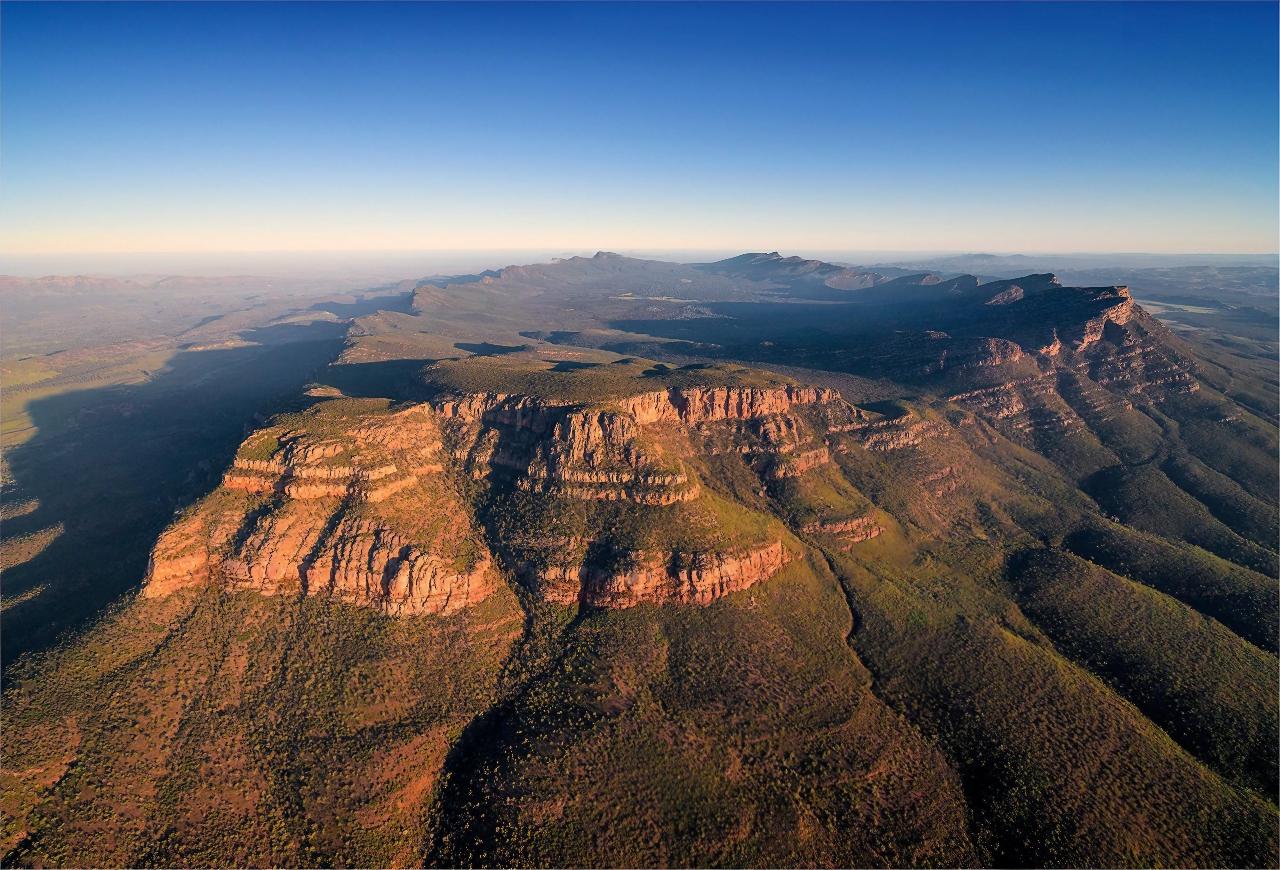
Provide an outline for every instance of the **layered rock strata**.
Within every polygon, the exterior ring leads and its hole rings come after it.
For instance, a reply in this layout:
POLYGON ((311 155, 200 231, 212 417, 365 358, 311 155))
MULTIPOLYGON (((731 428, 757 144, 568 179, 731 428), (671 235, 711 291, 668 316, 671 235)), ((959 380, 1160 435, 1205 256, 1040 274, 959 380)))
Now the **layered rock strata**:
POLYGON ((398 613, 448 614, 484 599, 495 589, 496 572, 459 496, 439 477, 440 435, 430 408, 419 406, 392 413, 368 413, 332 420, 318 416, 302 428, 273 427, 251 436, 224 477, 223 488, 163 533, 153 551, 143 595, 157 597, 214 579, 231 587, 252 589, 267 594, 325 595, 398 613), (244 454, 270 452, 265 458, 244 454))
POLYGON ((803 531, 809 534, 825 535, 839 539, 844 545, 848 546, 878 537, 884 530, 871 515, 840 520, 812 522, 804 526, 803 531))
POLYGON ((707 604, 728 594, 748 588, 771 577, 795 557, 779 539, 757 547, 727 552, 687 552, 639 553, 619 566, 605 567, 584 563, 543 566, 523 565, 520 573, 545 599, 565 604, 575 603, 591 607, 625 608, 645 603, 707 604))
POLYGON ((817 411, 851 425, 859 413, 842 401, 834 390, 795 386, 771 388, 689 388, 650 392, 588 407, 503 394, 475 394, 439 400, 434 407, 445 421, 453 455, 475 477, 515 473, 520 488, 578 499, 632 502, 650 506, 669 505, 698 498, 700 487, 677 458, 660 449, 661 437, 648 431, 672 426, 687 432, 712 431, 718 439, 731 438, 735 430, 715 430, 716 425, 741 426, 752 444, 762 469, 775 478, 795 475, 830 460, 826 447, 810 437, 807 444, 794 415, 798 409, 817 411))
MULTIPOLYGON (((463 477, 507 479, 516 490, 580 500, 621 502, 635 510, 672 508, 700 497, 701 485, 685 464, 685 451, 725 442, 748 454, 765 479, 799 475, 830 460, 829 450, 805 415, 845 429, 865 418, 830 390, 788 386, 776 388, 669 389, 596 404, 558 403, 528 396, 493 394, 456 395, 394 411, 381 407, 336 413, 323 401, 300 420, 266 428, 247 439, 216 493, 164 532, 154 549, 143 594, 154 597, 210 581, 269 594, 325 595, 398 613, 447 614, 484 599, 496 586, 496 565, 457 483, 463 477)), ((620 570, 585 560, 533 573, 516 557, 506 559, 528 585, 555 601, 621 608, 644 602, 703 604, 768 578, 791 559, 781 539, 696 551, 633 552, 620 570)))

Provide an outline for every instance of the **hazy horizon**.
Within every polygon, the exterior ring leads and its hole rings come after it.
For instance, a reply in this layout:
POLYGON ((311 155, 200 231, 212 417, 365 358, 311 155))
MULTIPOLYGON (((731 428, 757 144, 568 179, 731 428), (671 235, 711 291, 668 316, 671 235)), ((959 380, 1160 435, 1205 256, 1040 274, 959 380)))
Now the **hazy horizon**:
POLYGON ((1080 251, 922 250, 794 250, 771 247, 636 249, 606 245, 582 247, 477 250, 345 251, 148 252, 11 255, 0 253, 0 275, 22 278, 75 275, 121 277, 163 274, 208 277, 240 275, 270 277, 338 277, 345 274, 366 279, 406 279, 435 274, 460 274, 577 256, 591 256, 603 250, 631 257, 682 262, 708 262, 757 251, 863 266, 886 265, 943 259, 986 256, 1022 258, 1031 261, 1058 260, 1066 264, 1083 265, 1092 264, 1130 268, 1208 265, 1278 267, 1278 253, 1195 252, 1185 253, 1080 251))

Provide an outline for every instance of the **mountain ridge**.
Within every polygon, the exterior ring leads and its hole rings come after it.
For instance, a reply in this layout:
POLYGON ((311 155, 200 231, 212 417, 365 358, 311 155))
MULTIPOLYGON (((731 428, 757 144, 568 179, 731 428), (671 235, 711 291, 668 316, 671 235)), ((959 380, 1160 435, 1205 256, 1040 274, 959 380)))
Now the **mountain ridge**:
POLYGON ((501 270, 476 280, 414 284, 411 307, 355 317, 340 355, 291 406, 247 435, 213 493, 183 512, 157 541, 142 594, 22 673, 5 698, 20 749, 4 773, 13 821, 5 827, 8 863, 466 865, 1268 864, 1276 853, 1277 621, 1275 422, 1231 397, 1255 394, 1213 349, 1175 337, 1121 287, 1067 287, 1047 272, 991 282, 932 273, 829 283, 847 268, 769 253, 689 266, 604 253, 501 270), (96 822, 108 806, 123 819, 112 829, 96 822), (90 705, 106 691, 109 718, 90 705))

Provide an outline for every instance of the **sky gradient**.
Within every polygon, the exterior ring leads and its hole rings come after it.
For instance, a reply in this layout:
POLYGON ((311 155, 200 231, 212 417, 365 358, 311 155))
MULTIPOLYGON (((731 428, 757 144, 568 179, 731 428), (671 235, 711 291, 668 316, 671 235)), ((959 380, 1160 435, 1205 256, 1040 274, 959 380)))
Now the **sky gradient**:
POLYGON ((521 249, 526 248, 1263 252, 1277 247, 1277 4, 965 4, 669 5, 5 4, 0 9, 2 108, 0 119, 0 253, 521 249))

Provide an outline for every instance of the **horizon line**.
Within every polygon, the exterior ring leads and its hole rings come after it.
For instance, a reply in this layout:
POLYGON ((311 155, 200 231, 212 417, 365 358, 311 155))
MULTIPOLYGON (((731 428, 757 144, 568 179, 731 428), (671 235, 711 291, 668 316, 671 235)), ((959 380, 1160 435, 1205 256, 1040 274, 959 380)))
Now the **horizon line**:
MULTIPOLYGON (((0 251, 0 259, 75 257, 180 256, 319 255, 388 255, 522 253, 542 253, 554 250, 589 250, 596 253, 661 253, 737 251, 744 253, 782 253, 787 247, 714 246, 698 247, 556 245, 546 246, 423 248, 306 248, 202 250, 198 249, 33 251, 0 251)), ((940 248, 867 248, 816 246, 808 250, 847 253, 1013 256, 1072 256, 1077 255, 1146 256, 1280 256, 1280 250, 1248 250, 1060 249, 940 248)))

